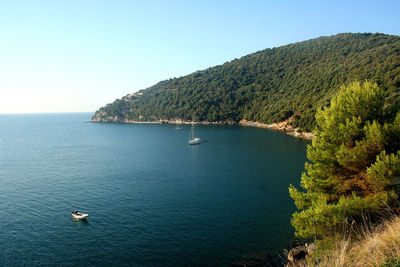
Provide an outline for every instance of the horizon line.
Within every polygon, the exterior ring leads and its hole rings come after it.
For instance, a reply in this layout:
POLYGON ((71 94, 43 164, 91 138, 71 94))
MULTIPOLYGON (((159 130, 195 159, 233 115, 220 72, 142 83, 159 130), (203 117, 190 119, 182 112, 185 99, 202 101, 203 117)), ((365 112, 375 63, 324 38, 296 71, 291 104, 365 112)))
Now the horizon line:
POLYGON ((76 113, 95 113, 95 111, 67 111, 65 112, 19 112, 1 113, 0 111, 0 115, 37 115, 44 114, 42 115, 49 114, 59 114, 76 113))

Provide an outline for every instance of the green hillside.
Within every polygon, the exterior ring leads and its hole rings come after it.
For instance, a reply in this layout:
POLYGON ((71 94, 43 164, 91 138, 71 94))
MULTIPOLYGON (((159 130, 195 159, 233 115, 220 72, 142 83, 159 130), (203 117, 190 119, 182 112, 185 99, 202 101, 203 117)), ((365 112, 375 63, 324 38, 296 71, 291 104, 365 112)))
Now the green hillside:
POLYGON ((400 37, 381 34, 357 34, 347 33, 327 37, 323 37, 257 52, 215 67, 193 73, 183 77, 162 81, 153 86, 143 90, 138 94, 130 94, 99 109, 92 118, 93 121, 109 122, 144 121, 157 121, 161 119, 177 119, 203 121, 229 121, 237 122, 242 119, 266 123, 279 122, 293 116, 296 120, 291 124, 304 130, 311 130, 314 125, 314 114, 319 107, 329 104, 331 97, 339 90, 340 86, 358 80, 369 80, 376 83, 386 91, 386 106, 388 110, 400 104, 400 37))

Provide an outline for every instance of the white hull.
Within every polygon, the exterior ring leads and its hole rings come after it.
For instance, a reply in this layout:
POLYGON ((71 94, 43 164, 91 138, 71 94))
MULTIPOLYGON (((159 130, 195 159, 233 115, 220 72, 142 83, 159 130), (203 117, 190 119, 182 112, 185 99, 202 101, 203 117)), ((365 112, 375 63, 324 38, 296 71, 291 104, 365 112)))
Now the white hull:
POLYGON ((200 144, 201 143, 201 139, 199 138, 195 138, 191 140, 189 140, 189 145, 193 145, 200 144))
POLYGON ((75 219, 80 220, 84 220, 88 218, 88 214, 84 214, 78 213, 80 214, 74 214, 73 212, 72 217, 75 219))

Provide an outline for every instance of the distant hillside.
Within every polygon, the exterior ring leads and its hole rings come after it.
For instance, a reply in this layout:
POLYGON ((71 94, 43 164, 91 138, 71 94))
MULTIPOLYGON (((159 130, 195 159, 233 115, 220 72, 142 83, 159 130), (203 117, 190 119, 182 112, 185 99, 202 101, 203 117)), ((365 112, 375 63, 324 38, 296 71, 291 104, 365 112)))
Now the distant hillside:
POLYGON ((99 109, 92 118, 93 121, 109 122, 152 121, 177 119, 203 121, 237 122, 243 119, 263 123, 279 122, 291 117, 293 126, 310 131, 314 125, 314 115, 317 108, 328 104, 331 97, 342 85, 357 80, 369 80, 378 83, 387 93, 387 108, 400 104, 400 37, 381 34, 357 34, 347 33, 327 37, 323 37, 257 52, 218 66, 199 71, 183 77, 162 81, 138 93, 125 96, 99 109))

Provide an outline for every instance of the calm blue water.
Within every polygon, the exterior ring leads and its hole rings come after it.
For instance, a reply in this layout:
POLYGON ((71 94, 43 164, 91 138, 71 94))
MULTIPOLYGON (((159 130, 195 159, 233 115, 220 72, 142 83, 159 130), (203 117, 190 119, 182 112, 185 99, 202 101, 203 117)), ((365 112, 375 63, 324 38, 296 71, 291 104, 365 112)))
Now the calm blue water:
POLYGON ((172 125, 145 125, 99 124, 87 122, 92 114, 80 114, 10 115, 0 115, 0 265, 44 265, 51 264, 168 266, 177 265, 227 265, 247 254, 257 252, 277 252, 288 246, 293 237, 293 230, 290 225, 290 215, 296 209, 288 194, 288 184, 298 185, 305 160, 306 142, 277 132, 253 128, 214 126, 200 126, 196 128, 198 135, 206 141, 198 146, 187 146, 189 127, 176 131, 172 125), (73 220, 70 213, 74 208, 89 213, 88 223, 73 220))

